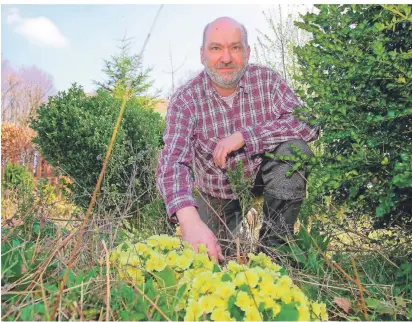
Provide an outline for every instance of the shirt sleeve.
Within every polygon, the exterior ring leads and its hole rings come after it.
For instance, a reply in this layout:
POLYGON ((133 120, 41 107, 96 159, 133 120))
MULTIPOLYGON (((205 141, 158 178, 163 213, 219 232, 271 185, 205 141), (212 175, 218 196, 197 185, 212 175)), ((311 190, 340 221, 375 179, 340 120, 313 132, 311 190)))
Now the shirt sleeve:
POLYGON ((156 174, 156 185, 165 202, 167 213, 171 221, 176 221, 174 214, 180 209, 189 206, 198 206, 193 197, 193 180, 191 172, 192 158, 192 135, 194 127, 194 119, 188 106, 182 98, 172 98, 167 110, 166 123, 166 128, 163 135, 164 147, 160 152, 156 174))
POLYGON ((319 134, 318 128, 312 128, 305 122, 298 120, 291 114, 296 107, 301 105, 297 97, 289 87, 284 79, 275 74, 272 78, 274 84, 271 95, 273 102, 269 108, 272 108, 273 120, 244 127, 240 129, 245 141, 245 152, 250 155, 261 154, 265 152, 273 152, 279 144, 286 141, 297 139, 302 139, 308 142, 315 140, 319 134))

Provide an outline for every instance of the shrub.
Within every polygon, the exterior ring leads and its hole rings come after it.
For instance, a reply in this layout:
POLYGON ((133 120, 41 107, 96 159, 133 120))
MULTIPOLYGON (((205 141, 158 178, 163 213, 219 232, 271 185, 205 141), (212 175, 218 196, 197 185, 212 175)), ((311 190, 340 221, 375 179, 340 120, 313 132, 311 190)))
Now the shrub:
MULTIPOLYGON (((108 147, 113 130, 121 105, 121 101, 111 96, 107 91, 99 90, 96 96, 86 96, 80 86, 74 84, 67 92, 63 91, 50 98, 48 103, 40 107, 38 111, 38 118, 32 121, 32 128, 36 130, 38 134, 35 140, 45 158, 52 165, 60 168, 74 179, 73 191, 77 196, 77 203, 86 206, 96 184, 108 147)), ((149 108, 141 104, 138 98, 131 98, 127 103, 123 119, 120 125, 101 189, 104 199, 106 209, 116 207, 127 199, 135 207, 151 201, 151 193, 155 188, 153 163, 161 142, 161 136, 164 126, 161 116, 149 108)))
POLYGON ((16 165, 11 163, 10 162, 4 170, 4 177, 2 181, 3 189, 16 190, 22 194, 26 192, 31 192, 34 186, 34 180, 32 175, 28 172, 26 168, 20 165, 16 165))
MULTIPOLYGON (((311 301, 304 294, 292 281, 283 268, 272 262, 270 258, 262 253, 258 255, 249 254, 249 262, 245 265, 241 265, 233 261, 229 261, 226 267, 222 268, 210 261, 205 246, 199 244, 199 253, 195 253, 187 242, 181 242, 178 238, 165 235, 154 235, 144 242, 135 244, 128 242, 119 245, 111 254, 111 262, 119 268, 120 277, 132 283, 148 297, 157 301, 157 305, 160 310, 174 320, 238 320, 291 320, 328 319, 325 304, 311 301)), ((146 315, 148 303, 140 297, 136 300, 141 302, 141 314, 137 319, 152 319, 146 315)))
POLYGON ((325 151, 320 157, 304 161, 312 168, 306 212, 319 211, 321 203, 326 207, 328 202, 339 208, 343 205, 351 214, 362 214, 377 218, 386 225, 410 225, 412 212, 412 132, 410 127, 412 119, 412 102, 410 93, 412 89, 411 48, 412 44, 411 29, 412 18, 410 5, 318 5, 319 12, 303 15, 303 22, 295 23, 301 28, 312 33, 313 37, 306 45, 296 50, 302 71, 299 81, 308 85, 307 91, 298 91, 307 108, 300 110, 300 118, 321 127, 322 135, 318 142, 325 151))

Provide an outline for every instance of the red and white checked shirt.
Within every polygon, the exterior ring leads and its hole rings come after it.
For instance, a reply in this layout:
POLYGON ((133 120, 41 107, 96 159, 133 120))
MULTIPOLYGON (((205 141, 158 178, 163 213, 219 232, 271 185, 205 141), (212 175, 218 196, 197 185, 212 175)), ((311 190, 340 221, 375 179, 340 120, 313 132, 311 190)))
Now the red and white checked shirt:
POLYGON ((219 140, 239 131, 243 134, 245 146, 239 150, 230 154, 227 159, 227 168, 234 168, 239 160, 243 161, 246 175, 255 176, 262 161, 262 153, 273 151, 282 142, 294 139, 309 141, 316 139, 318 134, 317 130, 294 118, 291 113, 300 103, 293 92, 276 72, 269 68, 250 64, 239 82, 238 89, 231 108, 226 104, 213 87, 210 78, 204 70, 196 77, 183 86, 172 96, 167 109, 166 128, 163 137, 165 145, 160 153, 156 178, 156 184, 165 202, 168 216, 174 215, 177 210, 189 206, 198 206, 192 194, 194 185, 202 192, 221 199, 231 199, 236 197, 231 188, 226 174, 227 170, 216 167, 213 160, 213 152, 219 140), (195 172, 193 181, 191 169, 195 172))

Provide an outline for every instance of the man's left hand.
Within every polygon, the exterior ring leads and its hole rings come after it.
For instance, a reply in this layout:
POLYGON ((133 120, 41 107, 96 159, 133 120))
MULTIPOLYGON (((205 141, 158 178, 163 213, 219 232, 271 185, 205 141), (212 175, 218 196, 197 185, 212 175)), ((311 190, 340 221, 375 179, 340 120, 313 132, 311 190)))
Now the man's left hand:
POLYGON ((243 147, 245 143, 243 136, 240 131, 235 133, 227 137, 222 139, 218 142, 213 154, 215 166, 225 169, 226 167, 226 159, 228 155, 232 152, 237 150, 243 147))

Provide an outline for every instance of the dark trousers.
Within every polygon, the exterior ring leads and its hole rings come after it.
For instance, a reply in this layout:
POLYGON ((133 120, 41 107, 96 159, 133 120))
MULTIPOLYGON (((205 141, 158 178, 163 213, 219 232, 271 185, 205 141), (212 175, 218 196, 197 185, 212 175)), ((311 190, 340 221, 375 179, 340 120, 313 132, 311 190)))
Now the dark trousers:
MULTIPOLYGON (((282 143, 271 153, 276 156, 273 158, 264 157, 263 161, 257 174, 255 183, 251 193, 255 196, 263 196, 263 217, 262 226, 259 232, 259 240, 264 248, 273 246, 283 243, 284 238, 289 234, 293 232, 293 228, 300 210, 300 207, 305 197, 307 173, 296 172, 289 178, 285 175, 292 165, 290 162, 284 162, 275 157, 281 155, 291 155, 291 150, 289 144, 299 147, 301 151, 309 156, 313 156, 313 154, 304 140, 293 140, 282 143)), ((222 245, 224 255, 233 254, 233 236, 237 234, 240 229, 242 220, 242 212, 239 200, 233 200, 219 199, 201 193, 197 198, 197 202, 199 206, 198 211, 201 218, 215 234, 222 245)))

